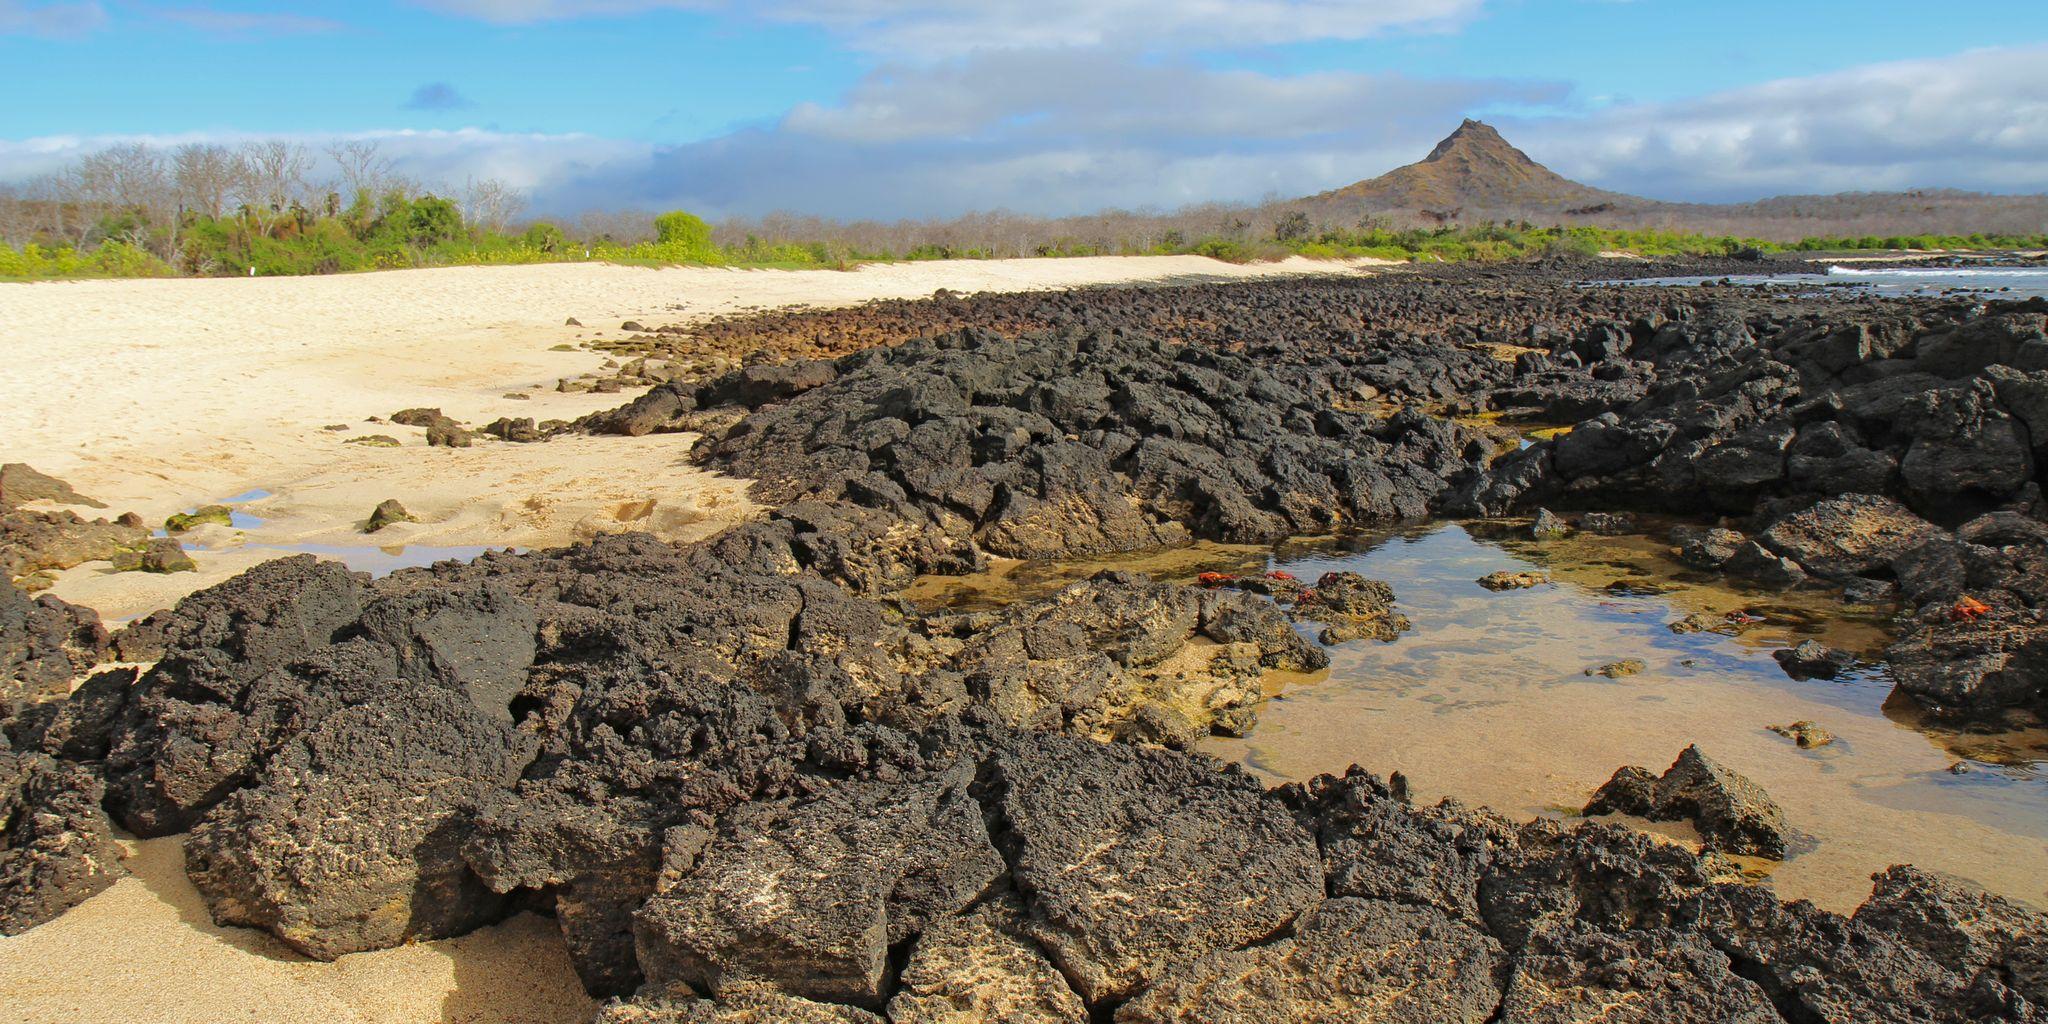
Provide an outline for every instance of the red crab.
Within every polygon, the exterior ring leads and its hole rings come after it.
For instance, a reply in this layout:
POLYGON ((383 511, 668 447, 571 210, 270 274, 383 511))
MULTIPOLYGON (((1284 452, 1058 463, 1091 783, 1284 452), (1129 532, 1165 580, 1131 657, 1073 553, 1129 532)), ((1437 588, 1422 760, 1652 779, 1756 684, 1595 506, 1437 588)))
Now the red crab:
POLYGON ((1972 597, 1966 595, 1959 598, 1950 610, 1952 619, 1959 622, 1973 622, 1980 618, 1990 614, 1993 610, 1990 606, 1972 597))
POLYGON ((1198 584, 1205 587, 1219 587, 1235 582, 1237 577, 1230 574, 1218 572, 1202 572, 1197 579, 1198 584))

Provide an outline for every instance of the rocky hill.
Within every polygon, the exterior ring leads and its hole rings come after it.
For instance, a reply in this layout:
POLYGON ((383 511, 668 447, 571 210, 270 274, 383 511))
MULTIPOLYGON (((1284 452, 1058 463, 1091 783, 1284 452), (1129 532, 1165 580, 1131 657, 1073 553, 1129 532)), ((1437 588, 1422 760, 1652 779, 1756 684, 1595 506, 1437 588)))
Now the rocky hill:
POLYGON ((1419 162, 1307 199, 1318 206, 1349 206, 1368 211, 1432 212, 1450 220, 1479 211, 1517 211, 1591 214, 1620 209, 1644 209, 1660 205, 1654 201, 1587 186, 1556 174, 1507 142, 1495 128, 1469 118, 1419 162))

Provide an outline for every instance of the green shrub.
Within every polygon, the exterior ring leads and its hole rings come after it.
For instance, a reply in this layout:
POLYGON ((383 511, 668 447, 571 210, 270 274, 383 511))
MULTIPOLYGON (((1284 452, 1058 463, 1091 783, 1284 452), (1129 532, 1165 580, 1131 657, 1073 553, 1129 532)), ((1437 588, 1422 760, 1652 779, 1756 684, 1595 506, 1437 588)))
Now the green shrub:
POLYGON ((676 246, 707 249, 711 246, 711 228, 704 220, 686 211, 676 210, 659 215, 654 219, 657 241, 664 246, 676 246))

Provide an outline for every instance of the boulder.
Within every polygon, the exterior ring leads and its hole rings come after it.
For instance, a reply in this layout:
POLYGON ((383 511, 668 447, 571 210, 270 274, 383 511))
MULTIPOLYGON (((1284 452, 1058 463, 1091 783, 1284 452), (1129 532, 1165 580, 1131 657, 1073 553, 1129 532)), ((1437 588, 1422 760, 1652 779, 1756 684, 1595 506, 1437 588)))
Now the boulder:
POLYGON ((196 571, 197 565, 185 552, 177 540, 166 537, 149 540, 139 549, 115 552, 110 559, 112 569, 117 572, 138 571, 162 574, 177 572, 196 571))
POLYGON ((1939 533, 1939 529, 1892 499, 1863 494, 1855 494, 1824 500, 1805 510, 1777 520, 1759 537, 1764 546, 1793 560, 1813 575, 1837 579, 1866 574, 1889 568, 1891 561, 1939 533))
POLYGON ((364 533, 376 533, 388 526, 402 522, 417 522, 416 518, 396 499, 386 499, 375 507, 368 517, 363 528, 364 533))
POLYGON ((8 750, 4 736, 0 736, 0 935, 13 936, 48 921, 112 885, 122 875, 121 852, 100 802, 104 790, 97 776, 84 766, 63 762, 42 754, 8 750))
POLYGON ((199 507, 192 512, 174 514, 165 521, 164 527, 167 532, 174 533, 186 532, 207 525, 232 526, 232 510, 229 506, 221 504, 212 504, 199 507))
POLYGON ((1656 821, 1692 821, 1706 845, 1721 851, 1783 860, 1789 853, 1789 834, 1782 812, 1759 786, 1707 757, 1695 746, 1688 746, 1661 778, 1635 765, 1619 769, 1582 810, 1587 816, 1620 812, 1656 821))
POLYGON ((1806 640, 1792 648, 1774 651, 1773 656, 1790 676, 1796 680, 1816 678, 1832 679, 1854 667, 1857 661, 1853 654, 1828 647, 1814 640, 1806 640))
POLYGON ((505 900, 482 885, 459 854, 465 818, 484 793, 510 786, 536 754, 534 741, 484 714, 462 696, 438 686, 394 680, 382 694, 327 715, 269 758, 251 786, 230 795, 195 826, 186 846, 187 871, 218 924, 266 928, 295 951, 322 960, 408 941, 458 935, 501 916, 505 900))
POLYGON ((1752 981, 1734 974, 1729 957, 1699 937, 1667 929, 1606 933, 1585 929, 1564 929, 1537 934, 1515 963, 1497 1019, 1502 1024, 1783 1024, 1765 991, 1752 981))
POLYGON ((0 463, 0 511, 10 511, 32 501, 42 501, 63 505, 72 505, 100 509, 108 508, 106 504, 81 494, 65 481, 42 473, 23 463, 0 463))
POLYGON ((1175 1024, 1186 1021, 1286 1021, 1298 1024, 1349 1024, 1363 1020, 1393 1024, 1481 1024, 1496 1018, 1509 963, 1498 943, 1479 929, 1451 919, 1435 908, 1352 898, 1336 898, 1306 911, 1296 923, 1292 935, 1246 949, 1215 952, 1173 971, 1115 1012, 1116 1024, 1175 1024))
POLYGON ((592 1024, 888 1024, 876 1014, 847 1005, 801 999, 762 988, 749 988, 729 993, 717 1000, 697 999, 686 993, 673 997, 651 997, 607 1004, 592 1024))
POLYGON ((1322 873, 1313 838, 1247 775, 1196 756, 1045 735, 998 754, 991 775, 991 803, 1005 828, 995 839, 1006 851, 1015 883, 1030 905, 1025 928, 1090 1005, 1132 996, 1182 964, 1212 952, 1233 950, 1270 935, 1323 897, 1322 873))
POLYGON ((1972 988, 2008 987, 2038 1007, 2048 1005, 2048 915, 1986 892, 1967 883, 1902 864, 1875 875, 1872 896, 1854 913, 1853 922, 1873 928, 1972 982, 1972 988))
POLYGON ((32 599, 12 585, 0 583, 0 716, 13 701, 46 699, 68 694, 72 680, 108 655, 109 635, 94 611, 45 595, 32 599))
POLYGON ((960 915, 939 919, 919 936, 899 977, 900 988, 888 1004, 888 1017, 893 1024, 1088 1024, 1089 1010, 1051 962, 1023 932, 1024 904, 1013 895, 989 900, 960 915))
POLYGON ((888 999, 890 950, 974 901, 1005 868, 984 827, 981 808, 966 792, 973 771, 962 768, 920 780, 848 782, 829 788, 812 800, 746 804, 728 813, 689 870, 647 902, 635 917, 639 961, 650 983, 683 985, 715 995, 734 985, 762 983, 789 994, 880 1009, 888 999))
MULTIPOLYGON (((247 779, 255 761, 298 725, 295 708, 309 690, 283 670, 327 646, 362 614, 366 580, 341 566, 302 555, 269 562, 183 599, 162 623, 164 649, 162 659, 140 680, 114 731, 107 763, 109 806, 128 829, 146 837, 185 831, 210 806, 247 779)), ((389 676, 371 651, 343 664, 330 663, 298 678, 389 676)))

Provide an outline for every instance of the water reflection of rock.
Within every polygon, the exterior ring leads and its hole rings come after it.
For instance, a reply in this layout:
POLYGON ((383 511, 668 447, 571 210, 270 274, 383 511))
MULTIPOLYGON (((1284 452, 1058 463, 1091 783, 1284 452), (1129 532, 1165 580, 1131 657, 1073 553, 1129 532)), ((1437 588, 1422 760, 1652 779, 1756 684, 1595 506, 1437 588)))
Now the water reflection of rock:
POLYGON ((1781 893, 1850 908, 1867 892, 1869 874, 1901 860, 1948 870, 2010 895, 2042 902, 2048 793, 2039 765, 2048 762, 2048 731, 2027 712, 1968 726, 1934 721, 1889 696, 1892 684, 1879 658, 1890 637, 1890 607, 1850 604, 1826 590, 1771 591, 1687 568, 1672 557, 1664 522, 1645 519, 1634 534, 1533 541, 1517 523, 1432 524, 1371 534, 1293 540, 1271 547, 1199 544, 1129 557, 1053 563, 1005 563, 982 576, 926 579, 908 593, 925 607, 987 608, 1043 593, 1111 567, 1187 582, 1204 572, 1255 574, 1278 568, 1307 579, 1341 569, 1388 581, 1416 629, 1392 644, 1347 644, 1332 649, 1332 669, 1309 677, 1268 677, 1269 702, 1257 729, 1244 739, 1214 738, 1204 746, 1274 782, 1340 771, 1350 764, 1408 772, 1425 798, 1448 796, 1523 816, 1555 816, 1577 808, 1619 764, 1668 762, 1670 751, 1698 741, 1763 786, 1819 845, 1771 871, 1781 893), (1859 655, 1859 665, 1833 680, 1794 681, 1771 655, 1808 638, 1859 655), (1492 594, 1475 581, 1495 570, 1545 572, 1557 585, 1492 594), (1719 621, 1734 612, 1760 619, 1728 634, 1674 634, 1667 625, 1693 614, 1719 621), (1767 727, 1805 719, 1838 736, 1832 745, 1803 750, 1767 727), (1586 669, 1623 659, 1641 660, 1644 672, 1617 679, 1585 675, 1586 669))

